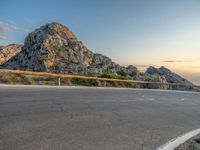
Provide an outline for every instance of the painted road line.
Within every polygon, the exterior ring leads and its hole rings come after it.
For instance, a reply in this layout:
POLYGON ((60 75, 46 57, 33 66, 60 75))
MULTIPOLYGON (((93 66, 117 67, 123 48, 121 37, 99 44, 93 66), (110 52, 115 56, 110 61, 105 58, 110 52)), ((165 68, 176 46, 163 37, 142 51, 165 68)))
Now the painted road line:
POLYGON ((165 144, 156 149, 157 150, 173 150, 188 140, 197 135, 200 134, 200 128, 195 130, 194 130, 183 135, 171 140, 165 144))

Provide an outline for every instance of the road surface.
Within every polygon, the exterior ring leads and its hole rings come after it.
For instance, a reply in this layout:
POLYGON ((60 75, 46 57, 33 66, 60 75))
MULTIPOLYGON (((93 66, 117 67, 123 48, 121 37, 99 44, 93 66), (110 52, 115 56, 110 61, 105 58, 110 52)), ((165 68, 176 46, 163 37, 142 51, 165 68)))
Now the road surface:
POLYGON ((62 87, 16 86, 4 86, 0 85, 0 150, 149 150, 153 150, 170 140, 182 134, 200 127, 200 93, 190 92, 182 92, 155 90, 131 89, 103 88, 62 87))

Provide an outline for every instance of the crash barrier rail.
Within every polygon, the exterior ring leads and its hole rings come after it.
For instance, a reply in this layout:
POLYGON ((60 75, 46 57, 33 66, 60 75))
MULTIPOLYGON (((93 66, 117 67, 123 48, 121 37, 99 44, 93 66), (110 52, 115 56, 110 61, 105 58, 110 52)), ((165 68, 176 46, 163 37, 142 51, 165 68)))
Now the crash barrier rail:
POLYGON ((130 80, 114 79, 108 78, 92 77, 76 75, 72 75, 60 74, 44 72, 36 72, 28 71, 14 70, 4 69, 0 69, 0 73, 10 74, 25 75, 35 76, 52 77, 56 77, 58 81, 58 85, 61 85, 61 78, 78 79, 95 80, 103 81, 120 82, 129 83, 133 83, 137 85, 136 87, 141 88, 139 87, 152 88, 158 86, 163 86, 168 87, 168 89, 175 87, 185 87, 193 89, 200 89, 200 86, 188 84, 170 83, 158 82, 142 81, 134 80, 130 80))

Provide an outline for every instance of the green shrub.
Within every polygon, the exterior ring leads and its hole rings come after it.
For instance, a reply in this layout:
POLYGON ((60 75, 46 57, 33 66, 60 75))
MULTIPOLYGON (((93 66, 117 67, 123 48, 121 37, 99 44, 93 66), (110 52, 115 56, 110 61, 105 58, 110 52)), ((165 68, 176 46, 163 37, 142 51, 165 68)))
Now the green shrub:
POLYGON ((149 78, 145 78, 144 81, 148 81, 148 82, 152 80, 149 78))
POLYGON ((73 78, 75 79, 71 79, 72 84, 77 85, 91 86, 100 86, 100 84, 97 80, 89 79, 83 79, 73 78))
POLYGON ((30 77, 25 78, 23 79, 23 83, 29 85, 34 85, 35 83, 35 81, 30 77))
POLYGON ((121 72, 121 73, 116 74, 118 73, 105 73, 100 76, 102 78, 108 78, 115 79, 126 80, 130 80, 131 78, 128 74, 124 73, 121 72))
POLYGON ((115 73, 105 73, 100 76, 102 78, 106 78, 117 79, 118 77, 119 76, 115 73))
MULTIPOLYGON (((0 75, 0 83, 11 84, 23 84, 32 85, 36 84, 43 85, 58 85, 58 79, 57 77, 39 76, 26 75, 16 74, 2 74, 4 75, 0 75)), ((61 85, 75 85, 90 86, 94 86, 101 87, 99 86, 110 87, 122 87, 133 88, 135 87, 134 83, 119 81, 107 81, 91 79, 87 79, 69 78, 61 78, 61 85)), ((131 79, 129 78, 131 77, 126 74, 107 73, 105 73, 100 76, 103 78, 120 79, 124 80, 131 79)))
POLYGON ((131 80, 131 77, 128 75, 123 76, 119 75, 118 74, 118 79, 125 80, 131 80))

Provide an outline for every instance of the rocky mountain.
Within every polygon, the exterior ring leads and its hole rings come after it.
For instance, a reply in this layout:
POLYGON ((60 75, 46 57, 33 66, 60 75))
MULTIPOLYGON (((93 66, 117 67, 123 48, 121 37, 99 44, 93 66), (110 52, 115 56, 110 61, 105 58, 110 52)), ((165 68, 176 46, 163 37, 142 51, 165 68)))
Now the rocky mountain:
POLYGON ((109 58, 100 54, 94 53, 86 48, 81 41, 78 41, 76 36, 66 27, 58 23, 52 23, 41 27, 28 35, 25 40, 24 45, 21 52, 13 58, 12 58, 2 66, 5 68, 25 70, 47 72, 61 73, 68 74, 82 74, 86 75, 91 74, 100 74, 106 72, 117 72, 122 71, 126 72, 130 74, 134 74, 138 70, 132 66, 124 67, 119 65, 115 63, 109 58))
POLYGON ((0 46, 0 65, 4 64, 4 63, 10 59, 15 56, 20 52, 21 52, 22 48, 22 45, 15 44, 11 44, 7 46, 0 46))
POLYGON ((59 73, 68 74, 91 75, 99 75, 106 72, 121 73, 129 75, 132 79, 167 83, 173 83, 192 84, 192 83, 172 72, 168 69, 164 67, 158 68, 153 67, 149 67, 145 73, 139 72, 137 68, 131 65, 126 67, 118 64, 114 62, 109 58, 103 55, 91 52, 81 41, 80 42, 77 38, 67 27, 59 23, 53 22, 54 23, 47 24, 41 27, 30 33, 26 38, 23 46, 19 45, 13 45, 7 46, 11 48, 0 47, 0 62, 1 68, 14 69, 33 71, 46 72, 59 73))
POLYGON ((193 84, 180 76, 178 74, 174 73, 168 69, 162 66, 163 67, 157 68, 151 66, 146 70, 145 75, 147 79, 149 76, 150 80, 151 81, 157 81, 155 80, 153 80, 152 77, 153 76, 157 76, 158 78, 160 77, 161 79, 158 79, 158 81, 162 80, 163 82, 170 83, 178 83, 191 84, 193 84))
MULTIPOLYGON (((190 82, 184 78, 175 73, 164 67, 163 66, 159 68, 156 68, 152 66, 150 66, 146 71, 143 76, 143 80, 153 82, 171 83, 177 83, 181 85, 179 86, 174 86, 173 88, 182 89, 189 88, 187 87, 180 86, 182 85, 180 84, 189 85, 193 86, 193 83, 190 82)), ((166 85, 153 84, 155 85, 151 85, 151 88, 161 88, 168 89, 169 87, 166 83, 166 85)))

